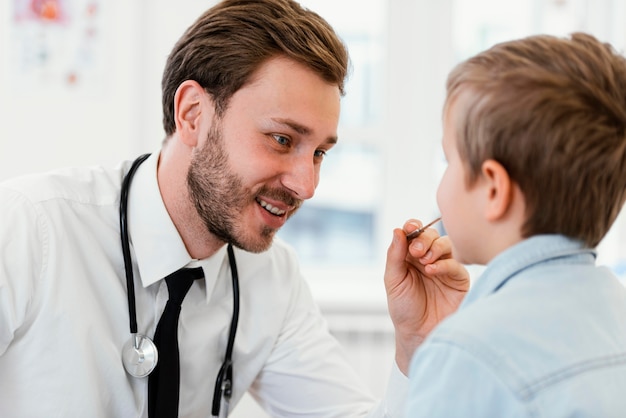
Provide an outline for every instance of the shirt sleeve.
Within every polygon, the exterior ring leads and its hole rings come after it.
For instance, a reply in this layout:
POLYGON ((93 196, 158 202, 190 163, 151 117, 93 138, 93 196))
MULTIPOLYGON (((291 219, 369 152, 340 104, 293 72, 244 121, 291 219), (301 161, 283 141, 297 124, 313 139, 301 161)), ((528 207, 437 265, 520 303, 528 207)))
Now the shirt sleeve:
POLYGON ((403 408, 404 398, 408 385, 408 379, 395 367, 389 380, 388 395, 380 403, 371 395, 363 380, 351 366, 346 353, 340 344, 329 332, 327 324, 313 300, 305 280, 299 280, 283 329, 268 360, 250 389, 250 393, 269 415, 276 418, 297 416, 314 418, 398 417, 403 408))
POLYGON ((460 347, 449 343, 425 343, 416 353, 411 363, 408 388, 406 418, 432 417, 461 418, 504 417, 511 418, 531 416, 524 403, 519 400, 508 386, 499 378, 496 370, 488 365, 483 359, 460 347))
POLYGON ((379 403, 377 407, 368 414, 368 418, 381 417, 389 418, 404 417, 404 410, 407 397, 409 379, 400 371, 400 369, 394 361, 388 382, 384 399, 379 403))
POLYGON ((34 291, 34 282, 41 272, 42 266, 43 250, 42 229, 34 207, 29 201, 20 194, 12 190, 0 187, 0 356, 4 354, 13 339, 16 332, 24 322, 27 316, 28 308, 31 303, 34 291))

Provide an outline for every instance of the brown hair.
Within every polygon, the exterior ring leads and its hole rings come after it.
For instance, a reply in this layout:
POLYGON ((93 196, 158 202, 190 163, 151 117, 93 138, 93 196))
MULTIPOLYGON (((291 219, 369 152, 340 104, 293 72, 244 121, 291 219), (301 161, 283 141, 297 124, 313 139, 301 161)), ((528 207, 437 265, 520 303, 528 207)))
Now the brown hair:
POLYGON ((191 25, 175 45, 167 60, 162 80, 163 126, 168 137, 175 132, 174 111, 174 95, 180 84, 186 80, 196 80, 214 100, 218 117, 223 114, 232 95, 249 81, 256 69, 268 59, 281 55, 306 65, 328 82, 338 86, 342 95, 344 94, 344 82, 348 72, 349 58, 345 46, 329 24, 317 14, 302 7, 293 0, 225 0, 210 8, 191 25))
POLYGON ((499 44, 461 63, 450 73, 447 84, 447 105, 453 102, 463 103, 457 130, 459 153, 468 166, 468 185, 472 185, 479 178, 482 162, 493 158, 505 167, 511 178, 522 189, 526 204, 526 219, 522 229, 523 236, 550 233, 557 233, 582 240, 590 247, 595 247, 605 235, 619 213, 626 198, 626 60, 606 44, 587 34, 577 33, 566 39, 543 35, 499 44))

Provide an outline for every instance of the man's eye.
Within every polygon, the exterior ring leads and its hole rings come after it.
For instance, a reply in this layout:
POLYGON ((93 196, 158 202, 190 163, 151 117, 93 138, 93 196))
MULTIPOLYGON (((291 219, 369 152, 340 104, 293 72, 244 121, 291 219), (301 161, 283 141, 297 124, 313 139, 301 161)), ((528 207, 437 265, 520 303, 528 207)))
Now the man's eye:
POLYGON ((278 134, 272 134, 272 136, 276 141, 278 143, 281 145, 288 145, 290 142, 290 138, 286 136, 278 134))
POLYGON ((316 150, 314 154, 315 157, 317 158, 321 158, 325 157, 327 152, 324 150, 316 150))

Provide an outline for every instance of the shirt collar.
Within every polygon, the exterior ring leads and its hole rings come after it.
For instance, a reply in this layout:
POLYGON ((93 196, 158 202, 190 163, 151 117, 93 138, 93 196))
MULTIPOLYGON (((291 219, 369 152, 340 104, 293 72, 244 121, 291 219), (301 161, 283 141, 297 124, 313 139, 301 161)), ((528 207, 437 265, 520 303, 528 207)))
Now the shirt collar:
POLYGON ((226 251, 226 245, 209 258, 201 260, 195 260, 189 254, 163 203, 157 180, 157 166, 159 158, 159 152, 155 152, 138 168, 132 180, 128 197, 128 225, 130 244, 134 251, 134 255, 143 286, 146 287, 162 279, 171 273, 188 265, 202 266, 206 278, 214 278, 206 281, 207 285, 207 298, 210 293, 208 284, 213 284, 224 266, 226 251))
POLYGON ((596 250, 585 247, 582 241, 576 240, 560 235, 538 235, 524 240, 499 254, 491 261, 465 297, 461 307, 469 305, 487 295, 495 292, 509 280, 522 271, 534 265, 558 259, 568 259, 572 261, 579 260, 583 262, 594 263, 596 256, 596 250))

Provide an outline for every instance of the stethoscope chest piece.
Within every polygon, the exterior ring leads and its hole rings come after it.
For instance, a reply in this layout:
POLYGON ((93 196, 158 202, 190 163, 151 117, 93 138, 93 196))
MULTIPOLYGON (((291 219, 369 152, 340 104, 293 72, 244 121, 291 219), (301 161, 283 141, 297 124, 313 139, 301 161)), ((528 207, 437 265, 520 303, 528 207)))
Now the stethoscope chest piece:
POLYGON ((130 340, 124 346, 122 352, 122 359, 124 367, 129 374, 135 377, 144 377, 150 374, 156 366, 158 361, 158 351, 154 343, 147 337, 141 334, 133 334, 130 340))

